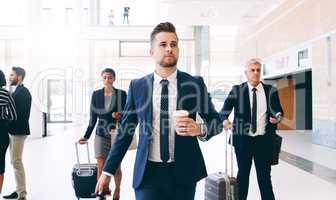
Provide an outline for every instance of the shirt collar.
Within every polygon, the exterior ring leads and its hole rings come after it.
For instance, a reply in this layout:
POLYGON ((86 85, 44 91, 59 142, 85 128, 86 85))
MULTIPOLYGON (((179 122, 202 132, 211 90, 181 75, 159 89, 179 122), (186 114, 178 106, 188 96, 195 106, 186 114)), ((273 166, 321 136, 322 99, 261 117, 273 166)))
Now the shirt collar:
MULTIPOLYGON (((262 83, 260 82, 255 88, 258 90, 256 91, 261 91, 261 89, 263 89, 262 83)), ((249 91, 252 91, 253 87, 254 88, 248 81, 248 85, 249 91)))
POLYGON ((12 95, 13 94, 19 85, 13 85, 9 86, 9 91, 12 95))
MULTIPOLYGON (((166 78, 164 78, 170 82, 170 83, 176 81, 177 79, 177 70, 175 70, 174 73, 173 73, 169 76, 166 78)), ((160 83, 160 81, 164 79, 155 72, 154 73, 154 82, 156 83, 160 83)))

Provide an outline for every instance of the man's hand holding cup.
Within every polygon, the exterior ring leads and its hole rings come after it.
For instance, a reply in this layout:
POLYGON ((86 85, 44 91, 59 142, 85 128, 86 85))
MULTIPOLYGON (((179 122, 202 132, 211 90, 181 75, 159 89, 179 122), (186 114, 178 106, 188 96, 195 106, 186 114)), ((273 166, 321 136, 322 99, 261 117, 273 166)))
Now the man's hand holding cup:
POLYGON ((196 123, 195 119, 189 118, 189 114, 188 111, 184 110, 177 110, 173 112, 175 128, 177 134, 181 136, 202 136, 201 125, 201 124, 196 123))

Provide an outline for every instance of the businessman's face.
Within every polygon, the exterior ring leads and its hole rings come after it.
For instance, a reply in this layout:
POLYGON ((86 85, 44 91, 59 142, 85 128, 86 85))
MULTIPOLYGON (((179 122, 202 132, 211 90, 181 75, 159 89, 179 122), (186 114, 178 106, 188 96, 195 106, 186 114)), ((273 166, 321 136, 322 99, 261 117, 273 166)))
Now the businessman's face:
POLYGON ((252 86, 257 86, 260 82, 261 70, 261 66, 257 64, 251 64, 247 66, 246 69, 245 73, 248 81, 249 81, 252 86))
POLYGON ((112 86, 115 79, 113 75, 114 74, 104 72, 103 74, 102 72, 102 77, 104 85, 105 86, 112 86))
POLYGON ((177 37, 175 33, 165 32, 159 32, 155 37, 155 39, 150 50, 150 53, 152 57, 159 66, 164 67, 176 67, 179 55, 178 41, 177 37))
POLYGON ((16 73, 15 71, 11 71, 9 78, 10 85, 14 86, 17 85, 18 85, 19 79, 19 78, 16 73))

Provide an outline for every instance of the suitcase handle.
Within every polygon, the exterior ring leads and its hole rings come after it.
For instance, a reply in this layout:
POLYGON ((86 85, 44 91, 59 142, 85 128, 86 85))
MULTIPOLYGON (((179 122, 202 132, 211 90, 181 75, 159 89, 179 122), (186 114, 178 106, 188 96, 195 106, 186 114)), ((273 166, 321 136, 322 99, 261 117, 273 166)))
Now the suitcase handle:
POLYGON ((77 171, 76 172, 77 176, 79 177, 84 176, 85 178, 88 174, 90 176, 94 175, 94 170, 90 167, 85 168, 79 167, 77 171), (81 175, 81 170, 85 170, 83 169, 88 169, 88 172, 90 173, 83 175, 82 173, 81 175))
MULTIPOLYGON (((78 145, 80 145, 80 143, 79 142, 75 142, 75 147, 76 151, 77 163, 79 167, 80 163, 79 154, 78 145)), ((90 166, 91 164, 89 151, 89 147, 88 143, 84 144, 86 145, 87 152, 88 162, 90 166)))
MULTIPOLYGON (((228 144, 229 146, 228 142, 228 138, 227 134, 229 134, 229 131, 225 131, 225 144, 226 142, 225 149, 225 173, 228 174, 228 144)), ((231 132, 230 136, 231 142, 230 149, 231 153, 230 157, 231 177, 233 177, 233 132, 231 132)))

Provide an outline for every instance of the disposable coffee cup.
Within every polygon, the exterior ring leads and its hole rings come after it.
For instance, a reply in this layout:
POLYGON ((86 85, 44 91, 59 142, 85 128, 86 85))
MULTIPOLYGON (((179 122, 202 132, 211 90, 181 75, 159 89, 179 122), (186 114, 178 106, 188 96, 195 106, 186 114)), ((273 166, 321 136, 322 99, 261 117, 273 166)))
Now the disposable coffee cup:
POLYGON ((176 127, 176 122, 178 118, 183 117, 188 117, 189 113, 188 111, 184 110, 177 110, 173 112, 174 122, 174 127, 176 127))
POLYGON ((184 110, 177 110, 173 112, 173 115, 175 119, 179 117, 188 117, 189 113, 188 111, 184 110))

